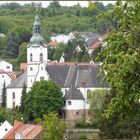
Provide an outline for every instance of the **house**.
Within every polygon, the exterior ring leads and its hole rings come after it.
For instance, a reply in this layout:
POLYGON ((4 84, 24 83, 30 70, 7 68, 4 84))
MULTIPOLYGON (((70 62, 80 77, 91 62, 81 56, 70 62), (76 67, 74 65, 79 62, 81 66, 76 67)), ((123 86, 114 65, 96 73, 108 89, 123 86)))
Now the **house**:
POLYGON ((69 35, 59 34, 52 34, 51 38, 50 36, 52 42, 53 41, 54 41, 58 43, 62 43, 67 44, 70 39, 71 39, 69 35))
POLYGON ((65 105, 63 108, 63 110, 66 120, 71 121, 78 120, 76 119, 86 118, 86 113, 89 108, 89 104, 87 102, 87 95, 89 90, 94 90, 104 88, 108 88, 107 84, 105 83, 100 83, 102 79, 101 77, 97 79, 97 76, 99 72, 100 66, 100 64, 79 63, 71 62, 52 62, 54 63, 49 62, 48 57, 48 49, 44 43, 44 39, 43 38, 40 34, 40 23, 38 15, 36 15, 34 25, 33 23, 34 28, 34 32, 30 40, 30 43, 27 48, 27 70, 23 72, 20 76, 9 85, 7 87, 7 108, 13 108, 16 106, 20 106, 21 95, 24 83, 26 84, 27 88, 27 92, 30 91, 31 87, 33 86, 34 82, 42 80, 51 80, 55 82, 55 83, 59 85, 63 93, 65 100, 65 105))
POLYGON ((0 61, 0 69, 2 69, 7 72, 12 72, 13 71, 13 67, 12 64, 9 63, 5 61, 1 60, 0 61))
POLYGON ((46 45, 52 49, 56 49, 59 44, 60 43, 57 43, 56 41, 52 41, 50 42, 46 45))
POLYGON ((0 139, 1 139, 12 129, 12 125, 6 120, 1 124, 0 129, 0 139))
POLYGON ((42 126, 39 125, 25 124, 22 122, 16 121, 15 120, 14 125, 10 131, 2 138, 5 139, 40 139, 41 137, 41 133, 43 129, 42 126))
POLYGON ((11 81, 16 79, 17 74, 18 73, 14 72, 9 71, 11 72, 7 71, 6 71, 2 69, 0 69, 0 104, 1 102, 2 98, 1 100, 2 91, 4 83, 5 83, 5 87, 7 87, 11 82, 11 81))

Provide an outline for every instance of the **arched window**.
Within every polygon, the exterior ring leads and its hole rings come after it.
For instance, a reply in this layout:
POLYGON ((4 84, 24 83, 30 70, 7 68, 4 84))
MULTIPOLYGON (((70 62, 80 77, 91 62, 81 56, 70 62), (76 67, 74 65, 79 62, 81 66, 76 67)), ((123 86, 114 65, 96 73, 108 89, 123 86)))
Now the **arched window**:
POLYGON ((33 57, 31 52, 30 57, 30 61, 32 61, 32 57, 33 57))
POLYGON ((44 54, 40 53, 40 61, 43 61, 43 55, 44 54))
POLYGON ((15 99, 15 92, 12 93, 12 98, 15 99))

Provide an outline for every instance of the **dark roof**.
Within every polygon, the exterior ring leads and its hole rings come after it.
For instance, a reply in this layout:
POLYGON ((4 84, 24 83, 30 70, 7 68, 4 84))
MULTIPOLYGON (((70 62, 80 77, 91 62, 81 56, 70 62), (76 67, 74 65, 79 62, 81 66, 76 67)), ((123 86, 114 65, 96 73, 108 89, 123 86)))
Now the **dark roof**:
MULTIPOLYGON (((65 64, 61 65, 57 64, 52 64, 54 65, 47 65, 47 71, 51 80, 53 81, 61 87, 66 88, 70 88, 71 86, 72 85, 78 88, 81 86, 81 83, 85 83, 83 84, 85 88, 103 88, 108 87, 106 83, 101 83, 102 79, 102 77, 97 78, 99 72, 100 66, 99 64, 92 64, 87 65, 87 64, 78 65, 74 64, 76 65, 65 64)), ((9 85, 8 84, 8 88, 22 88, 24 83, 27 84, 27 73, 26 71, 21 75, 14 81, 9 85)))
POLYGON ((80 90, 78 90, 75 86, 71 86, 71 88, 66 92, 65 97, 64 95, 65 100, 84 100, 84 98, 80 90))
POLYGON ((22 88, 25 82, 26 86, 27 84, 27 71, 26 71, 20 75, 16 80, 12 81, 12 83, 11 84, 6 87, 8 88, 22 88))

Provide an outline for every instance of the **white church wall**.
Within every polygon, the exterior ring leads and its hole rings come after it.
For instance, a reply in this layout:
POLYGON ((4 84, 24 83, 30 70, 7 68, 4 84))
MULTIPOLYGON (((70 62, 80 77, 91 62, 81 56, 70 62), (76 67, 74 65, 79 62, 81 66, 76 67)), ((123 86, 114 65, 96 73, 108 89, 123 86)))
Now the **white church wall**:
POLYGON ((45 66, 46 68, 46 64, 43 63, 39 65, 39 70, 36 76, 36 81, 45 80, 49 80, 49 74, 47 72, 45 66))
POLYGON ((7 108, 13 108, 13 106, 20 106, 21 99, 22 93, 22 88, 7 88, 7 96, 8 94, 7 99, 7 108), (15 96, 14 98, 13 94, 14 92, 15 96))
POLYGON ((9 75, 5 73, 1 73, 0 76, 0 104, 2 100, 1 98, 2 92, 2 90, 4 82, 5 80, 5 85, 7 86, 11 83, 12 79, 8 76, 9 75))
POLYGON ((0 61, 0 69, 2 69, 7 72, 12 72, 13 71, 13 67, 12 64, 9 63, 5 61, 0 61))
POLYGON ((27 48, 27 63, 36 63, 34 62, 39 63, 40 63, 39 59, 40 61, 40 55, 42 52, 43 56, 43 61, 46 62, 48 61, 48 51, 46 47, 40 46, 42 47, 31 47, 27 48), (32 61, 30 61, 30 54, 32 54, 32 61))

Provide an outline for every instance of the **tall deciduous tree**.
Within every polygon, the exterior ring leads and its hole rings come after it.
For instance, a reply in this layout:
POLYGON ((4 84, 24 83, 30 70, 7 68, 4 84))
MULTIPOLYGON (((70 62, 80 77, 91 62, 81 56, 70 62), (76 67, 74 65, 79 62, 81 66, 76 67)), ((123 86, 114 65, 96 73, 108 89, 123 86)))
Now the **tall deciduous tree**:
POLYGON ((2 101, 1 105, 2 107, 6 107, 6 87, 5 82, 4 82, 2 90, 2 101))
MULTIPOLYGON (((105 60, 102 66, 102 72, 107 71, 106 79, 109 85, 115 91, 111 94, 115 94, 108 106, 104 114, 107 122, 111 126, 110 130, 112 130, 112 136, 120 138, 125 137, 130 138, 134 136, 138 137, 140 134, 140 128, 139 130, 140 123, 137 121, 140 116, 140 105, 139 101, 140 97, 140 40, 139 42, 140 34, 140 1, 132 1, 128 0, 124 5, 121 1, 118 1, 112 13, 108 14, 113 18, 118 19, 117 29, 116 27, 109 35, 107 41, 107 47, 102 50, 101 56, 104 56, 105 60)), ((105 129, 102 131, 106 131, 105 129)))
POLYGON ((47 81, 43 80, 39 82, 37 82, 35 83, 27 95, 25 101, 25 108, 24 113, 28 116, 30 121, 31 121, 36 118, 42 118, 44 114, 46 114, 53 111, 55 112, 59 112, 61 109, 64 103, 63 97, 63 93, 62 93, 60 88, 53 82, 51 81, 47 81))

